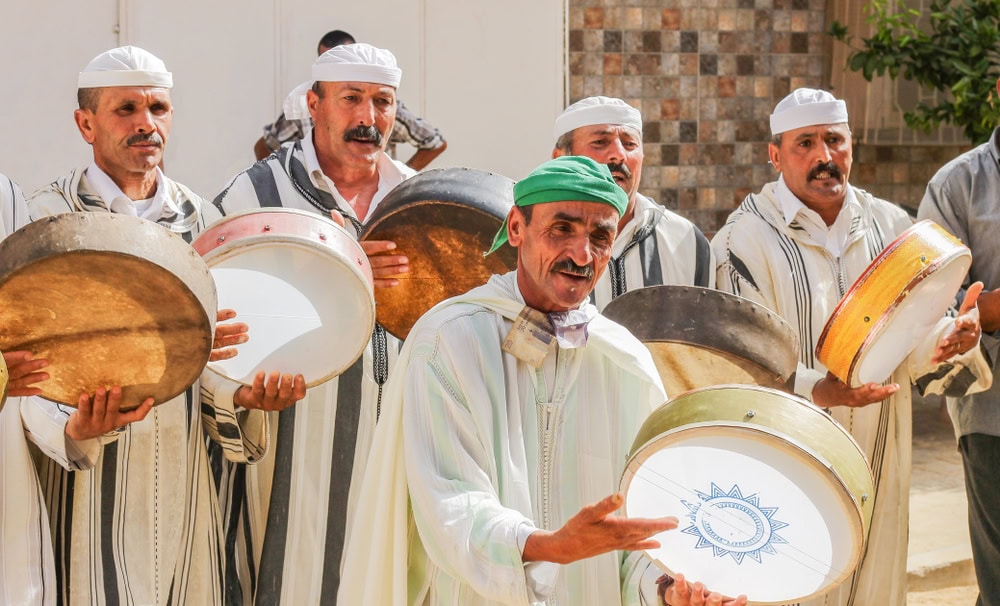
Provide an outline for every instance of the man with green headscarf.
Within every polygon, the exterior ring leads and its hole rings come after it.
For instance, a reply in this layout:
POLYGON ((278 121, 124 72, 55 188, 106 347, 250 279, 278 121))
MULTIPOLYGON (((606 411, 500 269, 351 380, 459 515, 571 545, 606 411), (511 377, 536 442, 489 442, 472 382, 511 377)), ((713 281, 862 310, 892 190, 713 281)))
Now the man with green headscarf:
MULTIPOLYGON (((623 501, 615 492, 630 444, 647 415, 666 398, 649 352, 623 328, 600 315, 587 298, 609 260, 619 218, 629 200, 605 166, 583 157, 567 156, 548 161, 514 186, 515 204, 492 249, 508 241, 518 251, 518 269, 433 308, 414 325, 400 355, 400 372, 390 378, 347 550, 338 603, 391 605, 518 604, 560 603, 577 605, 655 604, 657 571, 638 550, 654 545, 648 537, 677 526, 677 518, 628 519, 613 515, 623 501)), ((720 595, 706 596, 699 590, 670 598, 674 604, 720 604, 720 595)))

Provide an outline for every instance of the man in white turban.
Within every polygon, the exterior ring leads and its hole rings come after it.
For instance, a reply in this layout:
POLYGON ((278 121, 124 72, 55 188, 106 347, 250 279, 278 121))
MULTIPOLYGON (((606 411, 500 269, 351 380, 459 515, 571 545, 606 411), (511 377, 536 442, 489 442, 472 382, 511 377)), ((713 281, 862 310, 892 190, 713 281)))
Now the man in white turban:
POLYGON ((666 285, 685 285, 715 287, 714 261, 709 243, 699 228, 690 221, 671 211, 639 192, 643 161, 642 118, 639 110, 616 98, 594 96, 585 98, 567 107, 555 120, 553 157, 565 155, 583 155, 608 166, 617 182, 629 195, 629 206, 621 219, 608 270, 595 287, 592 298, 599 309, 603 309, 610 301, 626 292, 647 286, 666 285))
POLYGON ((824 408, 851 433, 867 456, 874 476, 873 513, 866 548, 858 569, 833 591, 807 604, 904 606, 906 593, 907 515, 911 458, 911 381, 924 393, 960 394, 984 390, 992 383, 992 372, 979 347, 980 325, 975 303, 982 285, 970 289, 956 318, 943 318, 884 384, 870 383, 852 389, 826 370, 813 354, 823 327, 847 289, 889 243, 912 224, 904 210, 848 184, 852 162, 852 140, 845 103, 824 90, 797 89, 778 103, 770 119, 772 136, 768 156, 780 177, 745 199, 711 242, 718 261, 718 288, 752 299, 778 313, 798 332, 800 357, 794 385, 795 392, 824 408))
MULTIPOLYGON (((264 395, 262 376, 251 390, 207 372, 181 395, 152 409, 152 397, 130 412, 119 411, 121 388, 114 386, 81 396, 76 409, 35 396, 23 399, 20 408, 21 433, 36 447, 37 472, 51 527, 56 582, 43 570, 44 586, 36 586, 31 603, 190 605, 223 604, 222 527, 206 449, 206 435, 234 461, 249 462, 262 456, 266 442, 265 414, 250 409, 285 407, 304 395, 304 382, 289 376, 270 381, 272 395, 264 395)), ((184 186, 166 177, 159 168, 170 131, 173 109, 169 93, 174 80, 160 59, 140 48, 125 46, 97 55, 79 75, 76 124, 84 140, 93 147, 93 162, 42 188, 26 202, 33 220, 65 212, 110 212, 130 215, 156 222, 190 242, 206 222, 206 213, 217 216, 213 208, 184 186)), ((40 553, 46 549, 42 535, 31 536, 3 536, 5 553, 40 553)), ((3 454, 5 462, 19 445, 5 432, 3 454)), ((23 595, 16 586, 0 588, 0 595, 23 595)), ((242 341, 216 332, 226 345, 242 341)), ((100 312, 101 301, 80 301, 100 312)), ((4 478, 4 492, 13 486, 9 475, 4 478)))
MULTIPOLYGON (((304 402, 271 416, 270 438, 274 455, 254 466, 224 465, 220 488, 227 532, 227 573, 233 601, 245 604, 334 604, 339 583, 344 539, 353 517, 355 485, 363 474, 385 384, 400 347, 398 342, 378 325, 362 358, 337 378, 309 389, 304 402)), ((312 66, 313 84, 307 95, 307 106, 315 125, 310 134, 238 174, 213 202, 225 214, 264 207, 284 207, 326 216, 335 215, 355 237, 388 192, 415 172, 402 163, 391 159, 384 150, 395 119, 397 88, 403 75, 391 52, 362 43, 338 46, 323 53, 312 66)), ((383 241, 361 242, 371 261, 377 289, 398 284, 394 276, 409 270, 407 257, 388 254, 396 245, 383 241)))

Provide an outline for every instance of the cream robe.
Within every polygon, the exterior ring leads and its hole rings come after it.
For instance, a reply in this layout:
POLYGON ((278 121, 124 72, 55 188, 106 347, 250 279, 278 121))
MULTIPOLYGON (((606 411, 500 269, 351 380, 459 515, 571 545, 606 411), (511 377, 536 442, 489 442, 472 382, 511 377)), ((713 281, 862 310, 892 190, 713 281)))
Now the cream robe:
MULTIPOLYGON (((556 530, 582 507, 615 492, 633 438, 647 415, 666 399, 648 351, 620 326, 598 315, 591 323, 586 347, 557 350, 555 385, 546 387, 542 372, 501 350, 501 344, 524 305, 516 291, 516 272, 491 278, 488 284, 439 305, 419 320, 404 345, 400 361, 408 371, 391 377, 345 559, 344 580, 338 598, 340 604, 529 604, 528 585, 515 533, 521 524, 556 530)), ((642 554, 613 552, 561 567, 552 603, 586 605, 639 604, 639 581, 652 565, 642 554)))

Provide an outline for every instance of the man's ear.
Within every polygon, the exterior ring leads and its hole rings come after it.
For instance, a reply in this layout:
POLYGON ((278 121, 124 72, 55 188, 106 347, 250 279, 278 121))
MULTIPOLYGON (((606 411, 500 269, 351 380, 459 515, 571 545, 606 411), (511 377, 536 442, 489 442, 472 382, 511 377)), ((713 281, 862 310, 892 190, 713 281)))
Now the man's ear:
POLYGON ((515 248, 519 246, 523 240, 526 224, 524 216, 518 207, 514 206, 509 213, 507 221, 507 232, 509 244, 515 248))
POLYGON ((781 172, 780 163, 780 150, 776 144, 772 143, 768 143, 768 155, 769 161, 776 171, 780 173, 781 172))
POLYGON ((93 113, 89 110, 83 109, 77 109, 74 113, 74 120, 84 140, 89 144, 93 144, 95 137, 93 121, 94 117, 93 113))

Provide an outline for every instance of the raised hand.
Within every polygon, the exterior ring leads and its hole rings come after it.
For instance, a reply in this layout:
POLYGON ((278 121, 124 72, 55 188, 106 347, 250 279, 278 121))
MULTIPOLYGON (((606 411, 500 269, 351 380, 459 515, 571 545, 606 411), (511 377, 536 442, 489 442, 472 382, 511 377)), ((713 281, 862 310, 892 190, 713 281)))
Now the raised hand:
POLYGON ((956 355, 964 353, 978 344, 981 333, 980 315, 977 303, 984 286, 982 282, 975 282, 967 290, 952 329, 941 341, 936 348, 933 363, 941 363, 956 355))
POLYGON ((140 406, 124 413, 120 409, 122 394, 121 387, 115 386, 109 389, 102 387, 97 389, 93 397, 83 392, 79 397, 77 409, 68 419, 65 432, 68 437, 78 441, 95 438, 131 423, 143 420, 152 408, 154 401, 152 397, 146 398, 140 406))
POLYGON ((399 285, 399 280, 392 277, 409 272, 409 264, 408 257, 401 255, 392 255, 388 253, 396 248, 396 244, 391 241, 372 240, 359 242, 368 257, 373 272, 375 288, 393 287, 399 285))
POLYGON ((303 375, 281 374, 277 372, 273 372, 268 376, 263 370, 255 374, 252 386, 241 386, 235 393, 233 399, 235 404, 247 409, 271 411, 280 411, 294 404, 306 396, 306 387, 303 375))

